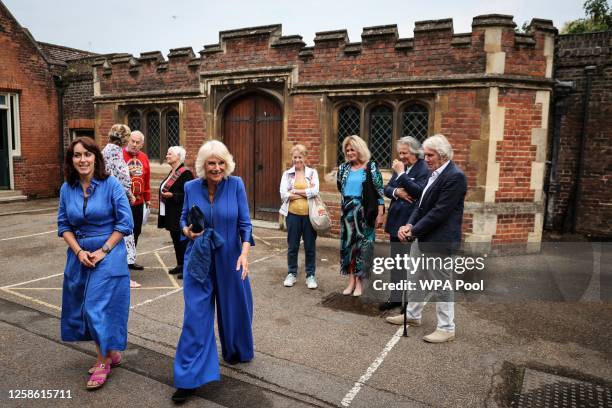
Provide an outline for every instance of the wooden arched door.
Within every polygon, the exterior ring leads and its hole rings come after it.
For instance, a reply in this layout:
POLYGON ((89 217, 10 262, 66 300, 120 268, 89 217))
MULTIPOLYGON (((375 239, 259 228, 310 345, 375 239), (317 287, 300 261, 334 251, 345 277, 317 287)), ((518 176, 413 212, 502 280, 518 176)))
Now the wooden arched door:
POLYGON ((280 203, 278 188, 282 172, 281 164, 282 152, 282 111, 278 103, 271 98, 254 92, 241 97, 230 103, 225 110, 224 119, 224 141, 233 156, 236 163, 235 175, 240 176, 244 181, 246 187, 250 210, 254 219, 277 220, 280 203))

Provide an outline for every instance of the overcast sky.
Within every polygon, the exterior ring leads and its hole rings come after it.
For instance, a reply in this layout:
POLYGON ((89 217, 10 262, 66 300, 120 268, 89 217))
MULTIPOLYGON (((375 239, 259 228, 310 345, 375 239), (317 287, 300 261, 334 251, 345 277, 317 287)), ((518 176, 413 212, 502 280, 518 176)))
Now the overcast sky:
POLYGON ((362 27, 397 23, 400 37, 413 37, 414 21, 453 17, 454 33, 470 32, 472 19, 475 15, 495 13, 513 15, 515 23, 519 26, 535 17, 553 20, 556 27, 561 28, 564 22, 583 17, 582 0, 435 0, 425 1, 403 0, 338 0, 286 1, 282 2, 267 0, 107 0, 103 2, 90 0, 1 0, 22 25, 28 28, 37 40, 101 53, 128 52, 138 56, 141 52, 159 50, 166 55, 170 48, 192 46, 196 54, 206 44, 218 43, 218 31, 261 25, 282 23, 283 35, 301 35, 308 45, 312 45, 315 32, 347 28, 351 42, 361 41, 362 27))

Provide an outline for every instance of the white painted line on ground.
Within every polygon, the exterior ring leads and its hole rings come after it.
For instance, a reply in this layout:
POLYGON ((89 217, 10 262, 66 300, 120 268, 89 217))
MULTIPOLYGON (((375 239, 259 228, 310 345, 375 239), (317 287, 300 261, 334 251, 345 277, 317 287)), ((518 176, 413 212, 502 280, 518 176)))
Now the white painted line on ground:
POLYGON ((8 212, 0 213, 0 216, 11 215, 17 215, 27 213, 39 212, 51 210, 56 210, 58 209, 57 205, 56 207, 50 207, 37 209, 29 210, 23 210, 11 212, 8 212))
POLYGON ((151 299, 149 299, 136 305, 130 307, 130 311, 136 308, 153 302, 160 299, 171 295, 178 292, 182 291, 183 289, 184 288, 180 287, 176 289, 151 299))
POLYGON ((256 239, 261 241, 265 244, 269 246, 271 246, 273 245, 264 239, 254 234, 253 233, 253 237, 256 239))
POLYGON ((248 263, 250 264, 254 264, 268 259, 280 254, 280 253, 288 251, 286 249, 282 251, 278 253, 277 253, 267 256, 258 259, 251 262, 248 263))
POLYGON ((0 289, 6 289, 31 283, 47 279, 63 275, 63 271, 62 273, 59 273, 31 280, 23 282, 5 286, 1 287, 0 289))
POLYGON ((27 300, 34 303, 45 306, 58 311, 61 311, 61 307, 45 302, 29 296, 25 295, 21 293, 15 292, 6 288, 0 288, 0 290, 13 295, 27 300))
POLYGON ((44 232, 27 235, 13 237, 5 238, 0 239, 0 241, 5 241, 23 238, 26 238, 36 236, 53 233, 57 232, 57 229, 54 230, 45 232, 44 232))
POLYGON ((150 254, 155 252, 158 251, 172 247, 174 246, 172 245, 167 245, 153 250, 140 253, 137 254, 138 256, 150 254))
POLYGON ((174 277, 174 276, 168 273, 169 269, 165 264, 161 258, 158 252, 155 252, 155 255, 160 264, 161 264, 164 271, 167 277, 168 277, 172 284, 174 288, 179 288, 180 286, 174 277))
POLYGON ((13 290, 62 290, 62 288, 54 288, 50 287, 44 288, 37 287, 33 288, 27 287, 14 287, 9 290, 15 291, 13 290))
POLYGON ((389 341, 383 350, 366 371, 359 379, 341 401, 341 406, 348 407, 350 405, 363 386, 367 382, 382 363, 387 355, 403 335, 403 327, 397 330, 397 331, 389 341))

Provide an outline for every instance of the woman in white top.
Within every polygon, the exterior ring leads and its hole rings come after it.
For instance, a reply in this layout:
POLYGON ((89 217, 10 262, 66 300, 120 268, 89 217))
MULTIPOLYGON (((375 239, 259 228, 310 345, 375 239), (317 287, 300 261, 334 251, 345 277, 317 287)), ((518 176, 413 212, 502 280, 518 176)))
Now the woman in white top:
MULTIPOLYGON (((128 167, 123 158, 122 147, 126 145, 129 140, 131 131, 127 125, 121 124, 114 124, 109 131, 109 142, 102 151, 103 156, 107 173, 117 178, 125 190, 129 200, 130 204, 134 202, 135 198, 131 190, 131 178, 128 167)), ((136 247, 133 233, 128 236, 123 236, 127 251, 127 264, 134 264, 136 257, 136 247)), ((142 285, 137 282, 130 279, 130 288, 137 288, 142 285)))
POLYGON ((288 273, 284 281, 284 286, 289 287, 293 286, 297 280, 297 268, 300 239, 303 238, 306 257, 305 267, 306 277, 306 284, 309 289, 317 289, 317 282, 315 277, 316 265, 316 240, 317 234, 309 221, 308 199, 317 196, 319 192, 319 183, 317 171, 305 165, 306 151, 305 146, 298 144, 291 149, 293 167, 283 173, 280 185, 280 193, 282 204, 279 212, 286 217, 288 252, 287 258, 288 266, 288 273))

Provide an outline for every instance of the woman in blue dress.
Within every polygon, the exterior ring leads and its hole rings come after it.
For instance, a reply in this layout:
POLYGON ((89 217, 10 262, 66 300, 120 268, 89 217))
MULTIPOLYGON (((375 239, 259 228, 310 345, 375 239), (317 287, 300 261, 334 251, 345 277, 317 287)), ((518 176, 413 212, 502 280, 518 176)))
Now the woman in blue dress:
POLYGON ((130 301, 129 274, 127 263, 127 252, 123 237, 132 233, 133 223, 128 199, 120 182, 106 173, 103 157, 93 138, 81 137, 74 140, 68 147, 64 165, 65 181, 61 187, 58 214, 58 235, 64 239, 68 246, 62 293, 61 336, 63 341, 95 341, 97 355, 96 363, 86 389, 96 389, 104 385, 114 361, 120 361, 119 351, 125 350, 127 341, 127 324, 130 301))
POLYGON ((184 267, 184 321, 174 363, 174 383, 177 388, 171 399, 176 402, 184 402, 200 385, 221 379, 214 332, 214 318, 216 302, 218 328, 223 360, 231 364, 250 361, 254 357, 252 327, 253 307, 252 295, 248 275, 248 252, 253 243, 251 223, 246 192, 242 179, 231 175, 235 166, 232 156, 223 143, 213 140, 205 143, 199 150, 195 165, 198 178, 186 183, 184 190, 184 203, 180 221, 183 234, 190 240, 186 249, 184 267), (204 232, 194 233, 191 225, 187 225, 187 214, 195 204, 204 212, 206 228, 204 232), (206 262, 202 262, 200 257, 194 256, 202 247, 204 239, 211 239, 213 233, 217 244, 206 262))

